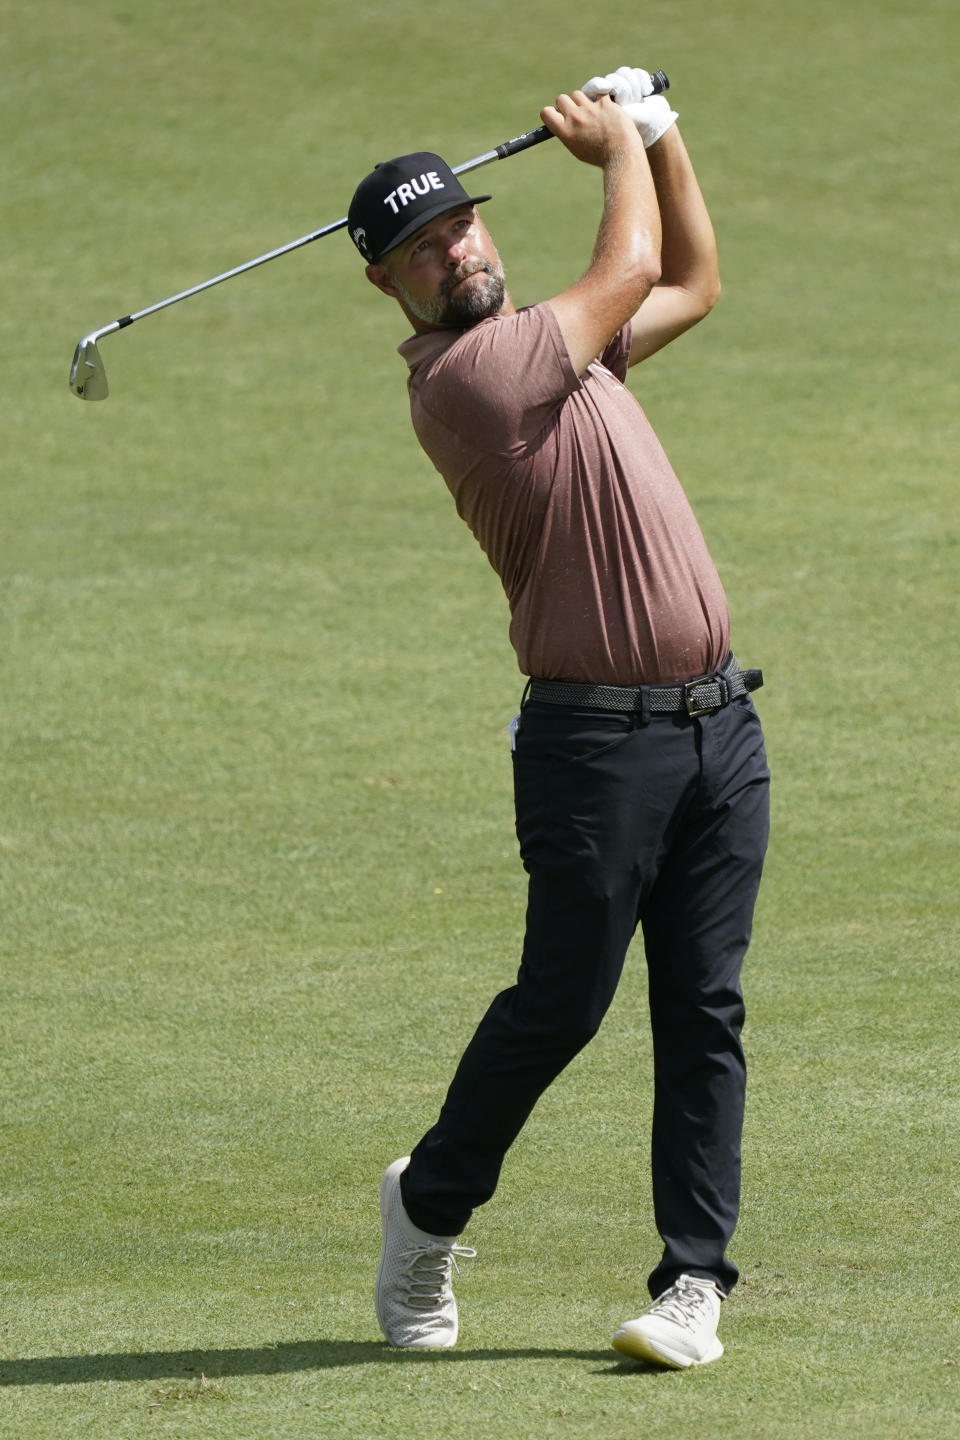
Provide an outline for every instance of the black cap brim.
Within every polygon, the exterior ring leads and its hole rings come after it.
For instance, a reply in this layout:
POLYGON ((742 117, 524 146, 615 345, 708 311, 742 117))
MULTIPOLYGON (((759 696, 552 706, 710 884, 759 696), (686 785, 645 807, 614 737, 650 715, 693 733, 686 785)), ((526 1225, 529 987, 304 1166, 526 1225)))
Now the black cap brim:
POLYGON ((448 200, 441 200, 434 206, 422 211, 392 239, 391 244, 377 255, 375 263, 379 262, 383 256, 390 253, 416 232, 438 216, 450 210, 461 208, 466 205, 476 205, 492 199, 492 194, 462 197, 452 203, 448 200))

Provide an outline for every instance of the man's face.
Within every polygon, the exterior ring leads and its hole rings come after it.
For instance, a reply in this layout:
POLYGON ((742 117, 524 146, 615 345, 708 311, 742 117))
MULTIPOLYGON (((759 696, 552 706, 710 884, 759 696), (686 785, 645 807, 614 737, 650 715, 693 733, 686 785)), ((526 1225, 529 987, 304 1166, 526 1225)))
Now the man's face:
POLYGON ((505 278, 497 251, 474 207, 463 206, 434 218, 385 257, 382 264, 368 267, 368 277, 381 289, 399 299, 410 316, 422 322, 425 328, 467 328, 492 315, 500 313, 506 299, 505 278))

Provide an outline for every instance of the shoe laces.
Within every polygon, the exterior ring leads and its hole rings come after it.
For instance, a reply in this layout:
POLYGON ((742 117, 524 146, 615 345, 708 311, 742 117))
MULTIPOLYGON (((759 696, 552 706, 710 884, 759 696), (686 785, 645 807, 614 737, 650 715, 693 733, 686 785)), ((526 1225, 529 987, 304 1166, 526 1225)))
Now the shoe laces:
POLYGON ((459 1245, 417 1246, 404 1252, 405 1265, 403 1274, 406 1281, 406 1301, 412 1308, 433 1309, 444 1300, 449 1289, 452 1270, 459 1274, 458 1258, 475 1258, 477 1253, 473 1248, 459 1245))
POLYGON ((701 1284, 686 1276, 681 1276, 651 1307, 658 1315, 692 1329, 700 1325, 709 1312, 711 1295, 719 1297, 714 1287, 707 1288, 708 1281, 701 1284))

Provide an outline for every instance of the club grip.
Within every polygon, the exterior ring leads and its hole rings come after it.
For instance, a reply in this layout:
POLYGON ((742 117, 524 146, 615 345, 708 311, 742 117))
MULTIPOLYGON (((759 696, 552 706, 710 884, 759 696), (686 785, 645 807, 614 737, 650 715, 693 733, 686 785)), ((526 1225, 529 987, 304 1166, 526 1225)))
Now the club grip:
MULTIPOLYGON (((498 159, 506 158, 551 138, 552 132, 545 126, 540 126, 496 147, 495 154, 498 159)), ((660 94, 669 89, 670 80, 664 71, 658 70, 650 74, 654 94, 660 94)))
POLYGON ((551 138, 551 133, 546 126, 540 126, 522 135, 495 147, 496 156, 500 159, 506 158, 551 138))

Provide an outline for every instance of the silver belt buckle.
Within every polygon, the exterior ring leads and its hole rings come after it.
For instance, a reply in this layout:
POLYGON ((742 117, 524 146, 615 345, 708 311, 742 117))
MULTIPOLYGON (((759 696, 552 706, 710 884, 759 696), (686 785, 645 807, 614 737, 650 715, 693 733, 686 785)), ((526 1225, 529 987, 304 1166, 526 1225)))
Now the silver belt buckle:
POLYGON ((696 718, 711 714, 722 707, 723 702, 722 697, 717 704, 704 707, 697 707, 694 695, 695 689, 702 689, 708 686, 714 686, 722 693, 721 687, 716 679, 710 680, 699 679, 683 683, 683 701, 686 712, 691 718, 696 718))

